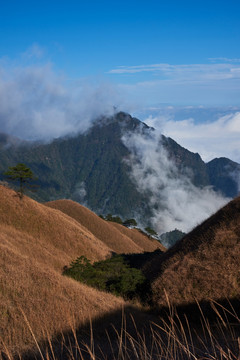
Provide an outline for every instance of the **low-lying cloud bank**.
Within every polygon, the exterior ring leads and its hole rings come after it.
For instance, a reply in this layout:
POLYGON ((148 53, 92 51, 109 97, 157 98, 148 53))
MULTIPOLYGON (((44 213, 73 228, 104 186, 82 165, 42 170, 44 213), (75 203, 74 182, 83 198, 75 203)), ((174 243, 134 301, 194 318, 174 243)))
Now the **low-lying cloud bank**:
POLYGON ((176 165, 169 159, 168 155, 161 142, 161 135, 156 132, 152 132, 151 136, 139 134, 129 134, 122 137, 123 141, 130 151, 131 155, 127 161, 131 168, 131 175, 132 179, 137 185, 139 191, 150 196, 150 205, 153 210, 152 225, 159 234, 173 230, 176 228, 185 232, 189 231, 198 224, 215 212, 230 200, 214 192, 211 188, 207 187, 201 189, 194 186, 188 177, 184 175, 180 175, 176 165))
POLYGON ((211 122, 197 123, 194 118, 188 118, 177 121, 168 116, 150 116, 144 120, 147 124, 161 130, 163 134, 170 137, 191 151, 199 153, 205 162, 217 157, 227 157, 234 161, 240 163, 240 149, 239 145, 240 141, 240 112, 232 112, 224 116, 221 116, 217 119, 211 122))
POLYGON ((73 133, 82 132, 88 129, 91 125, 93 120, 100 115, 108 115, 112 114, 114 110, 113 105, 122 103, 120 97, 115 88, 106 83, 98 84, 87 81, 70 82, 55 72, 50 64, 40 66, 14 67, 4 67, 0 65, 0 131, 27 140, 48 140, 73 133))

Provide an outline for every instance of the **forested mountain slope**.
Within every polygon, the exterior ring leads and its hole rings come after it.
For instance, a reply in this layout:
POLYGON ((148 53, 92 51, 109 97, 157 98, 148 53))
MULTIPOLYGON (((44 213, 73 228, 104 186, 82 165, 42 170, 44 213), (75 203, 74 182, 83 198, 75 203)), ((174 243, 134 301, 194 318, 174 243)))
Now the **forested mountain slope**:
MULTIPOLYGON (((125 113, 120 112, 109 118, 103 117, 98 119, 86 133, 57 139, 47 144, 28 144, 17 141, 10 141, 9 137, 2 135, 0 153, 0 178, 4 179, 3 173, 8 167, 20 162, 28 165, 38 178, 39 190, 34 194, 28 194, 40 201, 48 201, 65 198, 71 199, 89 207, 94 212, 106 214, 111 213, 125 218, 130 218, 136 215, 143 221, 150 218, 153 210, 150 201, 150 193, 142 192, 138 185, 131 175, 131 165, 127 160, 132 153, 122 139, 125 134, 139 134, 150 139, 154 133, 154 129, 125 113)), ((191 152, 177 144, 173 139, 162 136, 159 146, 163 146, 171 160, 181 174, 189 177, 194 185, 200 188, 207 186, 214 186, 215 191, 220 191, 223 195, 233 197, 238 194, 238 177, 240 173, 240 165, 227 159, 216 159, 206 165, 199 155, 191 152)))

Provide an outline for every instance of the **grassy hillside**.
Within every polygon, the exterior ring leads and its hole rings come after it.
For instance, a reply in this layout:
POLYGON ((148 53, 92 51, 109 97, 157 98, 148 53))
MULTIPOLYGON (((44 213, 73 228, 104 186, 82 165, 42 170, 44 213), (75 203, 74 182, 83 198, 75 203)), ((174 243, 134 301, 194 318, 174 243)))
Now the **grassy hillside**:
POLYGON ((49 202, 45 204, 49 207, 60 210, 64 213, 70 216, 83 226, 89 230, 99 239, 116 253, 137 253, 141 252, 145 250, 141 245, 136 243, 131 237, 115 228, 113 224, 102 219, 94 213, 85 207, 73 201, 69 200, 56 200, 58 201, 49 202))
MULTIPOLYGON (((218 329, 215 323, 209 325, 205 317, 199 314, 197 319, 186 322, 185 315, 196 314, 196 308, 192 307, 193 299, 223 298, 239 296, 239 288, 240 198, 236 199, 205 222, 167 252, 140 253, 150 243, 155 247, 155 241, 140 237, 138 233, 115 224, 109 224, 78 204, 66 200, 49 205, 61 205, 71 216, 59 210, 40 204, 25 196, 21 201, 14 191, 0 186, 0 359, 12 360, 17 353, 24 360, 23 352, 36 347, 36 342, 43 345, 42 341, 47 339, 50 355, 44 355, 46 359, 123 359, 164 359, 193 360, 206 358, 215 360, 222 359, 233 360, 239 357, 240 349, 237 339, 239 320, 236 313, 229 322, 219 317, 219 312, 214 314, 218 319, 218 329), (131 241, 132 249, 140 249, 138 256, 153 255, 144 270, 152 280, 153 300, 158 306, 166 304, 163 292, 165 288, 174 304, 188 304, 185 308, 178 307, 180 317, 170 310, 162 307, 158 317, 152 312, 145 313, 140 306, 132 306, 111 294, 98 291, 72 279, 62 275, 62 267, 83 254, 93 261, 108 257, 113 250, 111 244, 106 242, 108 229, 110 235, 124 241, 131 241), (102 236, 102 240, 90 231, 89 225, 102 236), (93 322, 93 338, 89 337, 90 327, 93 322), (124 308, 125 317, 121 315, 124 308)), ((46 349, 44 344, 42 351, 46 349)))
POLYGON ((38 341, 56 334, 76 326, 110 311, 114 311, 123 305, 123 300, 106 293, 102 293, 61 275, 62 267, 80 255, 84 255, 93 260, 103 259, 110 255, 111 250, 85 228, 76 221, 59 211, 45 206, 25 197, 21 201, 12 190, 0 186, 0 332, 1 336, 0 343, 0 350, 4 347, 2 342, 12 351, 24 350, 34 345, 34 341, 24 317, 25 315, 38 341))
POLYGON ((157 256, 145 266, 145 271, 152 280, 152 284, 153 296, 155 304, 159 306, 166 304, 166 299, 164 291, 166 291, 171 302, 175 304, 186 304, 191 302, 211 299, 219 300, 219 299, 239 297, 240 291, 239 259, 240 255, 240 197, 238 197, 196 228, 160 257, 157 256))
POLYGON ((139 230, 135 229, 130 229, 120 224, 116 223, 112 222, 114 223, 111 223, 115 228, 126 236, 128 236, 128 237, 145 251, 148 252, 154 251, 157 249, 161 249, 159 250, 165 251, 165 249, 163 245, 158 241, 152 238, 150 238, 146 235, 140 232, 139 230))
POLYGON ((32 249, 41 244, 43 249, 49 252, 48 261, 56 262, 56 267, 59 268, 67 263, 79 255, 85 255, 91 260, 100 260, 110 255, 111 249, 75 220, 59 211, 45 206, 27 197, 20 199, 13 190, 0 186, 0 224, 14 226, 14 229, 21 231, 35 239, 35 241, 27 246, 32 249))
MULTIPOLYGON (((2 340, 11 352, 22 351, 30 349, 36 345, 27 324, 26 318, 38 341, 56 336, 57 333, 68 331, 73 327, 85 324, 91 318, 93 319, 103 314, 120 308, 123 304, 122 300, 106 293, 102 293, 94 289, 63 276, 48 265, 43 266, 42 259, 38 260, 29 256, 28 251, 24 252, 22 247, 20 252, 16 243, 20 243, 26 241, 25 235, 8 228, 5 232, 1 226, 0 245, 0 331, 1 335, 0 346, 0 351, 3 347, 2 340)), ((42 250, 40 245, 39 248, 34 248, 42 255, 42 250)), ((30 241, 34 239, 27 238, 30 241)))

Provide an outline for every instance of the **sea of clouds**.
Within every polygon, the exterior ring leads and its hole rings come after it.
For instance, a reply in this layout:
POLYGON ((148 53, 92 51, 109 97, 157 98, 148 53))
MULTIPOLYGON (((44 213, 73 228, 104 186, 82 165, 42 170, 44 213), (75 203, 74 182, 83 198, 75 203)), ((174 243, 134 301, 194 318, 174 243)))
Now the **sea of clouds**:
MULTIPOLYGON (((158 115, 145 117, 144 121, 150 126, 152 126, 160 130, 163 134, 172 138, 183 146, 193 152, 198 152, 206 162, 218 157, 227 157, 234 161, 240 163, 240 109, 236 110, 229 108, 227 112, 225 108, 226 115, 221 114, 221 109, 217 108, 213 111, 210 107, 208 120, 206 118, 206 114, 204 114, 205 119, 202 122, 198 121, 193 117, 189 117, 186 112, 185 119, 182 114, 181 119, 176 120, 171 109, 163 115, 158 115)), ((201 114, 203 110, 201 107, 199 110, 195 107, 195 114, 197 111, 201 114)), ((206 107, 205 112, 208 112, 206 107)))

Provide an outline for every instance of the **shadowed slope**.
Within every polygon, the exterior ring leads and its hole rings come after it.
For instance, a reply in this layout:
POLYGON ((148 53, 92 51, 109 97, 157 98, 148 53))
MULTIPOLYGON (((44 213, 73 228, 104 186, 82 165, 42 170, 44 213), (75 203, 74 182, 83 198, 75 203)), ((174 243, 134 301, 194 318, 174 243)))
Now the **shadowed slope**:
POLYGON ((44 205, 60 210, 64 213, 70 216, 76 220, 82 225, 90 231, 99 239, 108 246, 116 253, 139 253, 145 250, 141 243, 137 244, 131 237, 115 228, 112 223, 107 222, 85 207, 71 200, 59 200, 55 201, 49 202, 44 205))
POLYGON ((103 259, 110 254, 109 248, 73 219, 57 210, 51 209, 26 197, 21 200, 13 191, 0 186, 0 332, 1 336, 0 343, 0 354, 3 347, 2 340, 10 351, 22 351, 33 346, 34 341, 24 318, 24 313, 38 341, 49 336, 50 338, 56 334, 76 326, 82 325, 91 318, 97 317, 108 312, 117 310, 124 304, 123 300, 106 293, 102 293, 61 275, 62 267, 78 256, 84 255, 93 260, 103 259))
POLYGON ((46 339, 47 336, 52 337, 57 333, 68 330, 72 327, 82 325, 91 318, 98 317, 107 312, 121 308, 123 301, 109 294, 97 291, 62 275, 50 266, 42 264, 42 258, 47 255, 47 252, 41 249, 41 244, 34 249, 40 254, 38 262, 37 256, 30 256, 28 249, 24 252, 24 242, 33 241, 35 239, 8 227, 0 226, 0 332, 1 336, 0 343, 0 353, 2 346, 1 340, 3 340, 8 349, 12 351, 21 351, 33 347, 35 344, 32 336, 24 318, 25 315, 37 340, 46 339), (18 249, 18 243, 21 243, 21 250, 18 249))
POLYGON ((173 247, 160 257, 157 256, 145 266, 144 271, 152 281, 153 296, 155 304, 159 306, 167 303, 164 291, 166 291, 171 302, 176 304, 187 303, 197 300, 228 298, 240 295, 240 267, 239 263, 240 253, 240 199, 239 197, 232 201, 188 234, 173 247))

